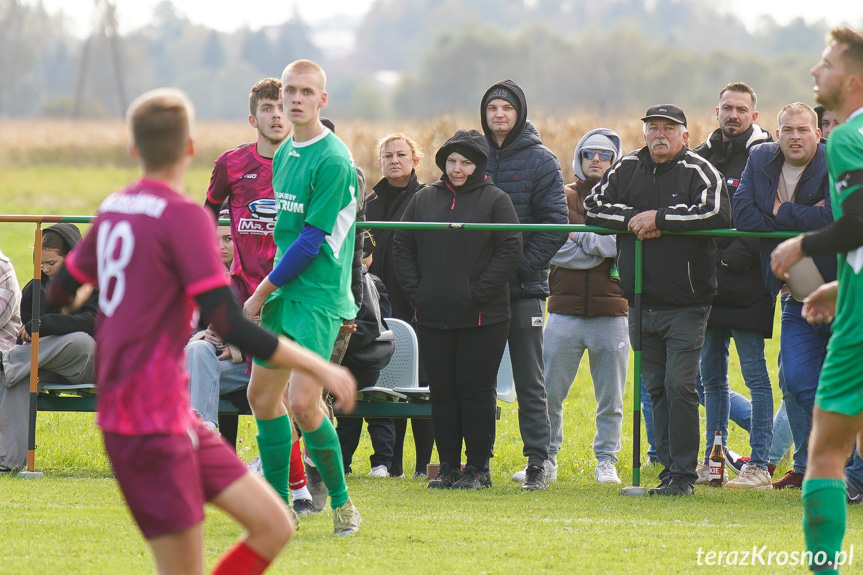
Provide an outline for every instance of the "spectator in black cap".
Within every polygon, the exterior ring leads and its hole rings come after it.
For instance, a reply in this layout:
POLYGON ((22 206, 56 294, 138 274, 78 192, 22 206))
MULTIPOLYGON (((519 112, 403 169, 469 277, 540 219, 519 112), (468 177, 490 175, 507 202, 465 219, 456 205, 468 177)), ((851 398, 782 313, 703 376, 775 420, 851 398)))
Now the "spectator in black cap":
MULTIPOLYGON (((692 495, 695 481, 699 439, 698 396, 695 383, 708 316, 716 287, 713 239, 708 237, 663 235, 663 231, 679 232, 729 227, 730 221, 730 199, 722 176, 711 164, 687 148, 689 137, 684 112, 674 104, 650 106, 642 120, 646 146, 625 156, 607 172, 585 201, 585 223, 634 233, 643 245, 642 319, 639 327, 634 313, 629 313, 631 341, 641 339, 642 371, 646 386, 652 400, 657 457, 664 468, 660 474, 660 485, 649 493, 660 495, 692 495)), ((636 237, 623 233, 618 239, 618 265, 622 291, 632 307, 634 299, 634 254, 636 237)))

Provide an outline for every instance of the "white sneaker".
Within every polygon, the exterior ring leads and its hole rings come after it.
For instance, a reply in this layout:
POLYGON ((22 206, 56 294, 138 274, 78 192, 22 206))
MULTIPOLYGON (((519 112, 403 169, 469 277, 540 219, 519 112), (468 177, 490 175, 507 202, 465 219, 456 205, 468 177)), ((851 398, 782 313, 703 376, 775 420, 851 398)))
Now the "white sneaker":
MULTIPOLYGON (((552 483, 557 481, 557 473, 558 467, 556 463, 546 460, 544 463, 545 474, 547 483, 552 483)), ((521 470, 515 473, 512 477, 512 481, 520 483, 524 483, 526 475, 527 466, 521 470)))
POLYGON ((262 468, 261 459, 258 455, 247 460, 247 467, 249 471, 259 476, 263 476, 263 472, 262 468))
POLYGON ((557 464, 549 460, 545 460, 544 465, 546 478, 546 482, 549 484, 553 483, 557 481, 557 474, 558 468, 557 464))
POLYGON ((390 475, 386 466, 384 465, 380 465, 372 468, 370 472, 368 473, 368 477, 373 477, 382 478, 389 477, 390 475))
POLYGON ((525 479, 526 475, 526 467, 521 470, 515 473, 512 477, 512 481, 520 483, 523 483, 525 479))
POLYGON ((764 470, 751 465, 747 465, 738 476, 726 483, 725 487, 731 488, 752 489, 772 489, 772 480, 769 474, 764 470))
POLYGON ((697 477, 695 485, 705 485, 709 484, 709 465, 704 463, 703 461, 699 461, 696 468, 697 477))
POLYGON ((597 481, 601 483, 621 483, 614 464, 611 460, 603 460, 596 465, 594 474, 597 481))

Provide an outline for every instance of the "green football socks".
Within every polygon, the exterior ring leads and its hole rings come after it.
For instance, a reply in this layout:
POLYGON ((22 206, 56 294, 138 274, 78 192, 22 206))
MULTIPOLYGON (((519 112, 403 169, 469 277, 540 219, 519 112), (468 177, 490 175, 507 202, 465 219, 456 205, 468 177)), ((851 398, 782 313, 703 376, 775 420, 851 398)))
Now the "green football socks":
POLYGON ((292 443, 292 424, 287 414, 273 419, 265 420, 256 419, 258 432, 256 437, 259 449, 264 477, 288 506, 290 503, 289 474, 292 443))
POLYGON ((348 495, 344 472, 341 448, 336 431, 329 419, 324 417, 321 426, 315 431, 302 431, 308 453, 318 470, 331 498, 331 508, 336 509, 348 501, 348 495))
POLYGON ((830 479, 815 478, 804 480, 802 487, 802 498, 804 509, 803 526, 807 550, 812 553, 812 563, 810 567, 813 571, 823 574, 831 574, 838 573, 838 565, 833 562, 842 563, 841 546, 846 526, 847 491, 844 481, 840 479, 830 479), (832 568, 823 569, 826 562, 830 562, 832 568))

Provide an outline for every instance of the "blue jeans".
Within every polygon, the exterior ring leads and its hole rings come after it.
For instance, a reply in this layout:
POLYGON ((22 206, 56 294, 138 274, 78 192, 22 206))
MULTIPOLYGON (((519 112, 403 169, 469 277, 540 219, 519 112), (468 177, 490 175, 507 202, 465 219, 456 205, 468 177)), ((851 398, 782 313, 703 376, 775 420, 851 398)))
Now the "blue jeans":
POLYGON ((773 424, 773 439, 768 460, 768 464, 775 467, 793 444, 793 438, 787 414, 785 401, 783 400, 774 417, 773 424))
POLYGON ((783 300, 780 343, 785 383, 788 391, 811 418, 813 412, 815 395, 821 370, 826 354, 827 344, 830 337, 830 326, 823 324, 810 325, 801 315, 802 304, 789 297, 783 300))
POLYGON ((788 422, 793 440, 794 445, 793 460, 793 470, 800 473, 805 473, 808 460, 808 440, 812 424, 812 417, 798 403, 787 387, 783 363, 783 354, 780 349, 778 378, 779 388, 782 394, 788 422))
POLYGON ((764 352, 764 337, 760 332, 722 328, 707 328, 701 354, 701 368, 704 391, 706 418, 706 440, 705 458, 709 455, 715 433, 721 431, 724 445, 727 439, 728 423, 730 411, 730 397, 728 379, 728 356, 730 340, 734 338, 744 380, 750 391, 751 401, 750 437, 751 457, 750 464, 766 470, 773 432, 772 388, 767 370, 764 352))
POLYGON ((245 361, 234 364, 231 359, 218 360, 217 351, 213 345, 203 340, 197 340, 188 344, 185 349, 186 368, 190 379, 190 400, 191 406, 198 414, 201 419, 217 425, 218 417, 219 396, 248 386, 250 376, 246 373, 247 365, 245 361))
POLYGON ((648 449, 647 453, 649 460, 656 460, 655 438, 653 422, 653 406, 643 378, 642 376, 641 381, 641 410, 644 422, 648 445, 648 449))
MULTIPOLYGON (((729 419, 748 433, 751 425, 751 402, 747 397, 733 390, 729 390, 730 405, 729 414, 729 419)), ((700 371, 699 372, 696 381, 696 386, 699 396, 699 401, 702 406, 705 406, 704 392, 704 388, 700 371)), ((712 438, 710 444, 712 450, 712 438)))

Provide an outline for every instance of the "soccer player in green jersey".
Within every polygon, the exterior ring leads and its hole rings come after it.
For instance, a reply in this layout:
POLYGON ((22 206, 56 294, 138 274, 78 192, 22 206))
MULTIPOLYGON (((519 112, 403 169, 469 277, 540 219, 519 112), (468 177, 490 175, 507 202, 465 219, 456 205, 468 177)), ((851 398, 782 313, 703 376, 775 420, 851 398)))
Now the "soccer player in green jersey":
MULTIPOLYGON (((298 60, 288 65, 282 75, 282 103, 285 114, 293 126, 293 135, 279 147, 273 158, 273 185, 277 214, 274 237, 277 248, 273 271, 265 278, 244 305, 244 312, 251 317, 260 316, 262 325, 275 333, 286 336, 324 358, 329 358, 343 319, 355 319, 358 310, 350 290, 358 187, 356 173, 349 150, 320 120, 320 111, 327 103, 325 72, 316 64, 307 60, 298 60)), ((319 387, 311 386, 305 374, 273 368, 257 358, 252 369, 248 398, 258 426, 258 442, 264 476, 287 503, 291 436, 291 425, 287 413, 289 408, 305 439, 307 449, 327 488, 334 517, 334 530, 337 535, 353 534, 359 530, 360 516, 348 496, 338 436, 324 409, 319 387)))
POLYGON ((818 573, 836 573, 848 556, 840 550, 845 530, 846 507, 845 464, 856 438, 857 451, 863 454, 863 374, 859 367, 859 357, 863 340, 863 32, 845 27, 831 30, 821 61, 810 70, 815 80, 815 99, 844 122, 831 133, 826 149, 835 221, 829 227, 782 242, 772 254, 771 267, 777 277, 786 278, 788 270, 804 256, 838 254, 837 281, 820 287, 804 301, 803 316, 810 321, 833 321, 832 333, 819 381, 809 446, 809 460, 802 496, 804 507, 803 527, 808 550, 812 553, 810 568, 818 573))

